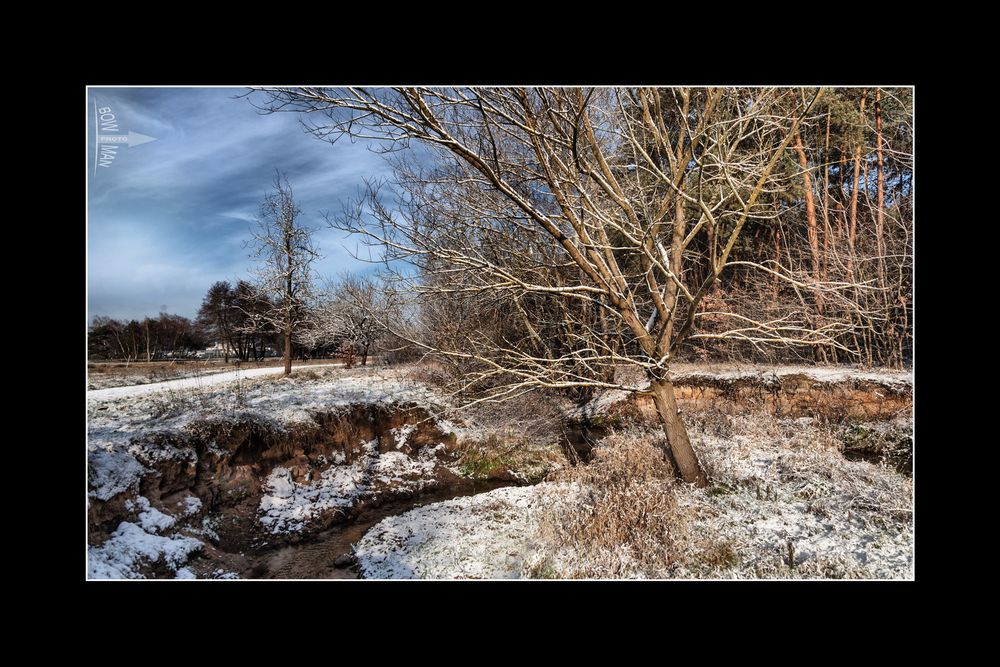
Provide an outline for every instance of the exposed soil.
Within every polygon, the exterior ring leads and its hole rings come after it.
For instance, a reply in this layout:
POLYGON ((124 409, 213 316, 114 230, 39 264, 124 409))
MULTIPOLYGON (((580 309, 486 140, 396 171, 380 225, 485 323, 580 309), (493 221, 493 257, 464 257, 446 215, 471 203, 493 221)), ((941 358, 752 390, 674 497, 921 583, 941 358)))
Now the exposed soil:
POLYGON ((355 579, 359 577, 353 555, 353 548, 371 527, 383 519, 401 514, 420 506, 472 495, 511 485, 510 481, 502 480, 475 481, 456 477, 455 482, 444 487, 403 500, 390 501, 378 506, 364 508, 353 518, 318 534, 304 542, 271 549, 263 548, 250 555, 247 561, 250 566, 242 573, 241 578, 281 579, 355 579))
MULTIPOLYGON (((912 468, 912 439, 907 435, 888 434, 874 424, 890 422, 894 417, 912 410, 912 386, 906 382, 853 378, 835 382, 824 381, 803 373, 790 373, 779 376, 754 374, 742 377, 713 376, 709 374, 685 373, 674 379, 674 391, 682 415, 711 411, 727 415, 737 415, 757 410, 781 418, 809 417, 840 426, 843 431, 843 455, 849 459, 888 464, 909 475, 912 468)), ((589 461, 594 443, 614 429, 633 422, 658 424, 658 417, 651 396, 623 394, 599 410, 582 409, 567 422, 567 456, 589 461)))
MULTIPOLYGON (((130 451, 147 470, 136 489, 102 501, 92 497, 89 506, 89 543, 96 547, 108 540, 124 521, 143 524, 140 514, 143 506, 176 521, 174 537, 194 537, 205 543, 184 567, 203 579, 221 571, 247 578, 349 578, 357 575, 347 568, 351 547, 376 521, 423 504, 472 494, 515 483, 510 477, 499 473, 491 479, 475 481, 458 476, 446 464, 456 459, 455 435, 444 432, 423 408, 411 405, 389 407, 360 404, 313 416, 313 423, 287 430, 257 416, 195 422, 186 430, 148 433, 133 439, 130 451), (287 530, 283 522, 262 526, 262 499, 276 492, 268 486, 271 473, 278 469, 288 472, 291 486, 307 499, 321 492, 311 485, 330 472, 356 471, 357 493, 323 506, 287 530), (386 460, 397 467, 386 470, 386 460)), ((162 562, 144 563, 140 573, 150 578, 174 575, 162 562)))

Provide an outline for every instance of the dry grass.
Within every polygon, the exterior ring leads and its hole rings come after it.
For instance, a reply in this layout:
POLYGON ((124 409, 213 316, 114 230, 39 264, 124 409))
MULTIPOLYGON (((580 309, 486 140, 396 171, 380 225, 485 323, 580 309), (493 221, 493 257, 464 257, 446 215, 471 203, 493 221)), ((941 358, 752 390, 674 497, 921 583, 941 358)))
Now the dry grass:
POLYGON ((669 464, 661 456, 662 432, 653 426, 638 426, 613 432, 594 449, 595 461, 555 474, 548 478, 576 485, 578 492, 552 502, 539 519, 539 553, 527 562, 525 575, 546 578, 897 578, 909 576, 912 560, 912 481, 889 464, 845 459, 845 437, 866 438, 876 450, 905 437, 910 424, 906 414, 891 423, 868 424, 830 423, 810 418, 788 419, 757 410, 731 416, 712 409, 684 416, 693 443, 713 483, 707 490, 674 483, 669 464))
POLYGON ((544 554, 530 566, 529 576, 549 576, 556 574, 564 578, 610 578, 644 576, 663 576, 677 560, 687 527, 688 516, 678 507, 672 466, 665 458, 657 441, 644 431, 633 429, 610 434, 595 451, 592 462, 556 473, 551 479, 577 486, 581 491, 572 503, 554 506, 540 517, 539 532, 544 554))
POLYGON ((511 478, 530 483, 539 482, 550 473, 568 465, 564 447, 563 416, 557 399, 534 393, 500 403, 483 403, 461 411, 460 416, 465 423, 468 435, 464 438, 459 468, 460 473, 473 478, 511 478))

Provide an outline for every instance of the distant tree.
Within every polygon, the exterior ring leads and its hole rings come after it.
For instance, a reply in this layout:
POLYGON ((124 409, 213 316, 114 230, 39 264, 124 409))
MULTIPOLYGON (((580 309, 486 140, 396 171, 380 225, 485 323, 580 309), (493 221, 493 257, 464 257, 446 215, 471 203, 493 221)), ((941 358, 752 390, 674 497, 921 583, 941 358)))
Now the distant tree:
POLYGON ((308 302, 312 293, 311 276, 311 265, 319 255, 312 241, 313 230, 296 223, 302 212, 295 200, 292 189, 286 177, 276 172, 273 192, 267 194, 262 202, 256 228, 252 232, 253 257, 258 261, 256 290, 260 296, 256 303, 270 302, 270 307, 264 312, 251 312, 281 335, 284 349, 284 375, 291 374, 292 345, 296 330, 303 321, 308 309, 308 302))
POLYGON ((179 315, 162 312, 155 318, 145 317, 142 322, 132 320, 126 323, 106 316, 94 316, 88 337, 88 353, 91 359, 122 359, 129 363, 143 357, 148 361, 169 356, 184 356, 197 349, 204 347, 206 340, 199 326, 187 318, 179 315))
POLYGON ((377 348, 388 333, 385 324, 396 306, 392 292, 385 283, 369 277, 345 275, 336 287, 341 303, 341 312, 346 336, 361 357, 361 365, 365 367, 370 353, 377 348))
POLYGON ((237 340, 240 312, 236 307, 235 300, 235 291, 228 281, 220 281, 213 284, 204 298, 198 313, 198 322, 219 342, 223 344, 225 363, 229 362, 230 350, 237 351, 237 340))
POLYGON ((394 293, 386 283, 376 278, 346 274, 338 280, 329 284, 309 314, 308 324, 300 334, 299 341, 310 348, 331 347, 352 364, 355 357, 360 357, 361 366, 366 365, 369 356, 380 348, 389 333, 384 323, 399 309, 394 293))

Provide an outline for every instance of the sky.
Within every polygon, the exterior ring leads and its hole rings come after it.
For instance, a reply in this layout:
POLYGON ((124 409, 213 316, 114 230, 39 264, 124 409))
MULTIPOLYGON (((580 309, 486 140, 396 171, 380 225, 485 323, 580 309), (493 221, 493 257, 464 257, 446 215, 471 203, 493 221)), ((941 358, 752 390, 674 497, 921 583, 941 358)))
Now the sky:
POLYGON ((345 138, 332 145, 304 132, 297 113, 260 115, 247 100, 235 98, 246 90, 237 88, 90 88, 88 98, 88 320, 99 314, 124 319, 154 316, 162 310, 193 318, 208 288, 216 281, 249 278, 253 263, 249 256, 250 229, 262 199, 271 189, 276 167, 286 174, 303 212, 299 222, 317 230, 313 238, 323 256, 314 266, 319 275, 333 277, 345 271, 371 271, 371 265, 353 260, 351 251, 366 251, 354 240, 328 227, 322 213, 336 214, 357 195, 365 177, 389 177, 390 167, 364 143, 352 143, 345 138), (134 132, 157 140, 120 148, 103 167, 95 160, 97 114, 110 108, 119 136, 134 132))

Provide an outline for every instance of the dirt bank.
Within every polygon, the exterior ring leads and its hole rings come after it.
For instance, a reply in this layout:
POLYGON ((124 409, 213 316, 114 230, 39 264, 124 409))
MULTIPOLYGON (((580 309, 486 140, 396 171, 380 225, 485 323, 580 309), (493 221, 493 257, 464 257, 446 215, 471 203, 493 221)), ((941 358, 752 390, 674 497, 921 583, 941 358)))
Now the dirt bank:
POLYGON ((132 456, 138 468, 130 469, 119 460, 110 462, 111 452, 94 452, 90 471, 92 492, 88 509, 91 576, 157 577, 182 575, 211 576, 218 572, 243 576, 324 576, 336 558, 349 551, 350 542, 361 537, 358 531, 393 512, 403 512, 421 502, 465 495, 497 485, 488 479, 478 485, 456 474, 449 465, 457 461, 456 438, 423 408, 413 404, 394 405, 353 404, 313 414, 312 422, 286 426, 255 415, 194 421, 179 430, 156 431, 135 436, 119 457, 132 456), (340 551, 321 563, 312 558, 288 560, 288 545, 315 542, 321 545, 303 553, 340 551), (121 489, 123 469, 136 476, 121 489), (353 530, 334 529, 351 522, 353 530))

